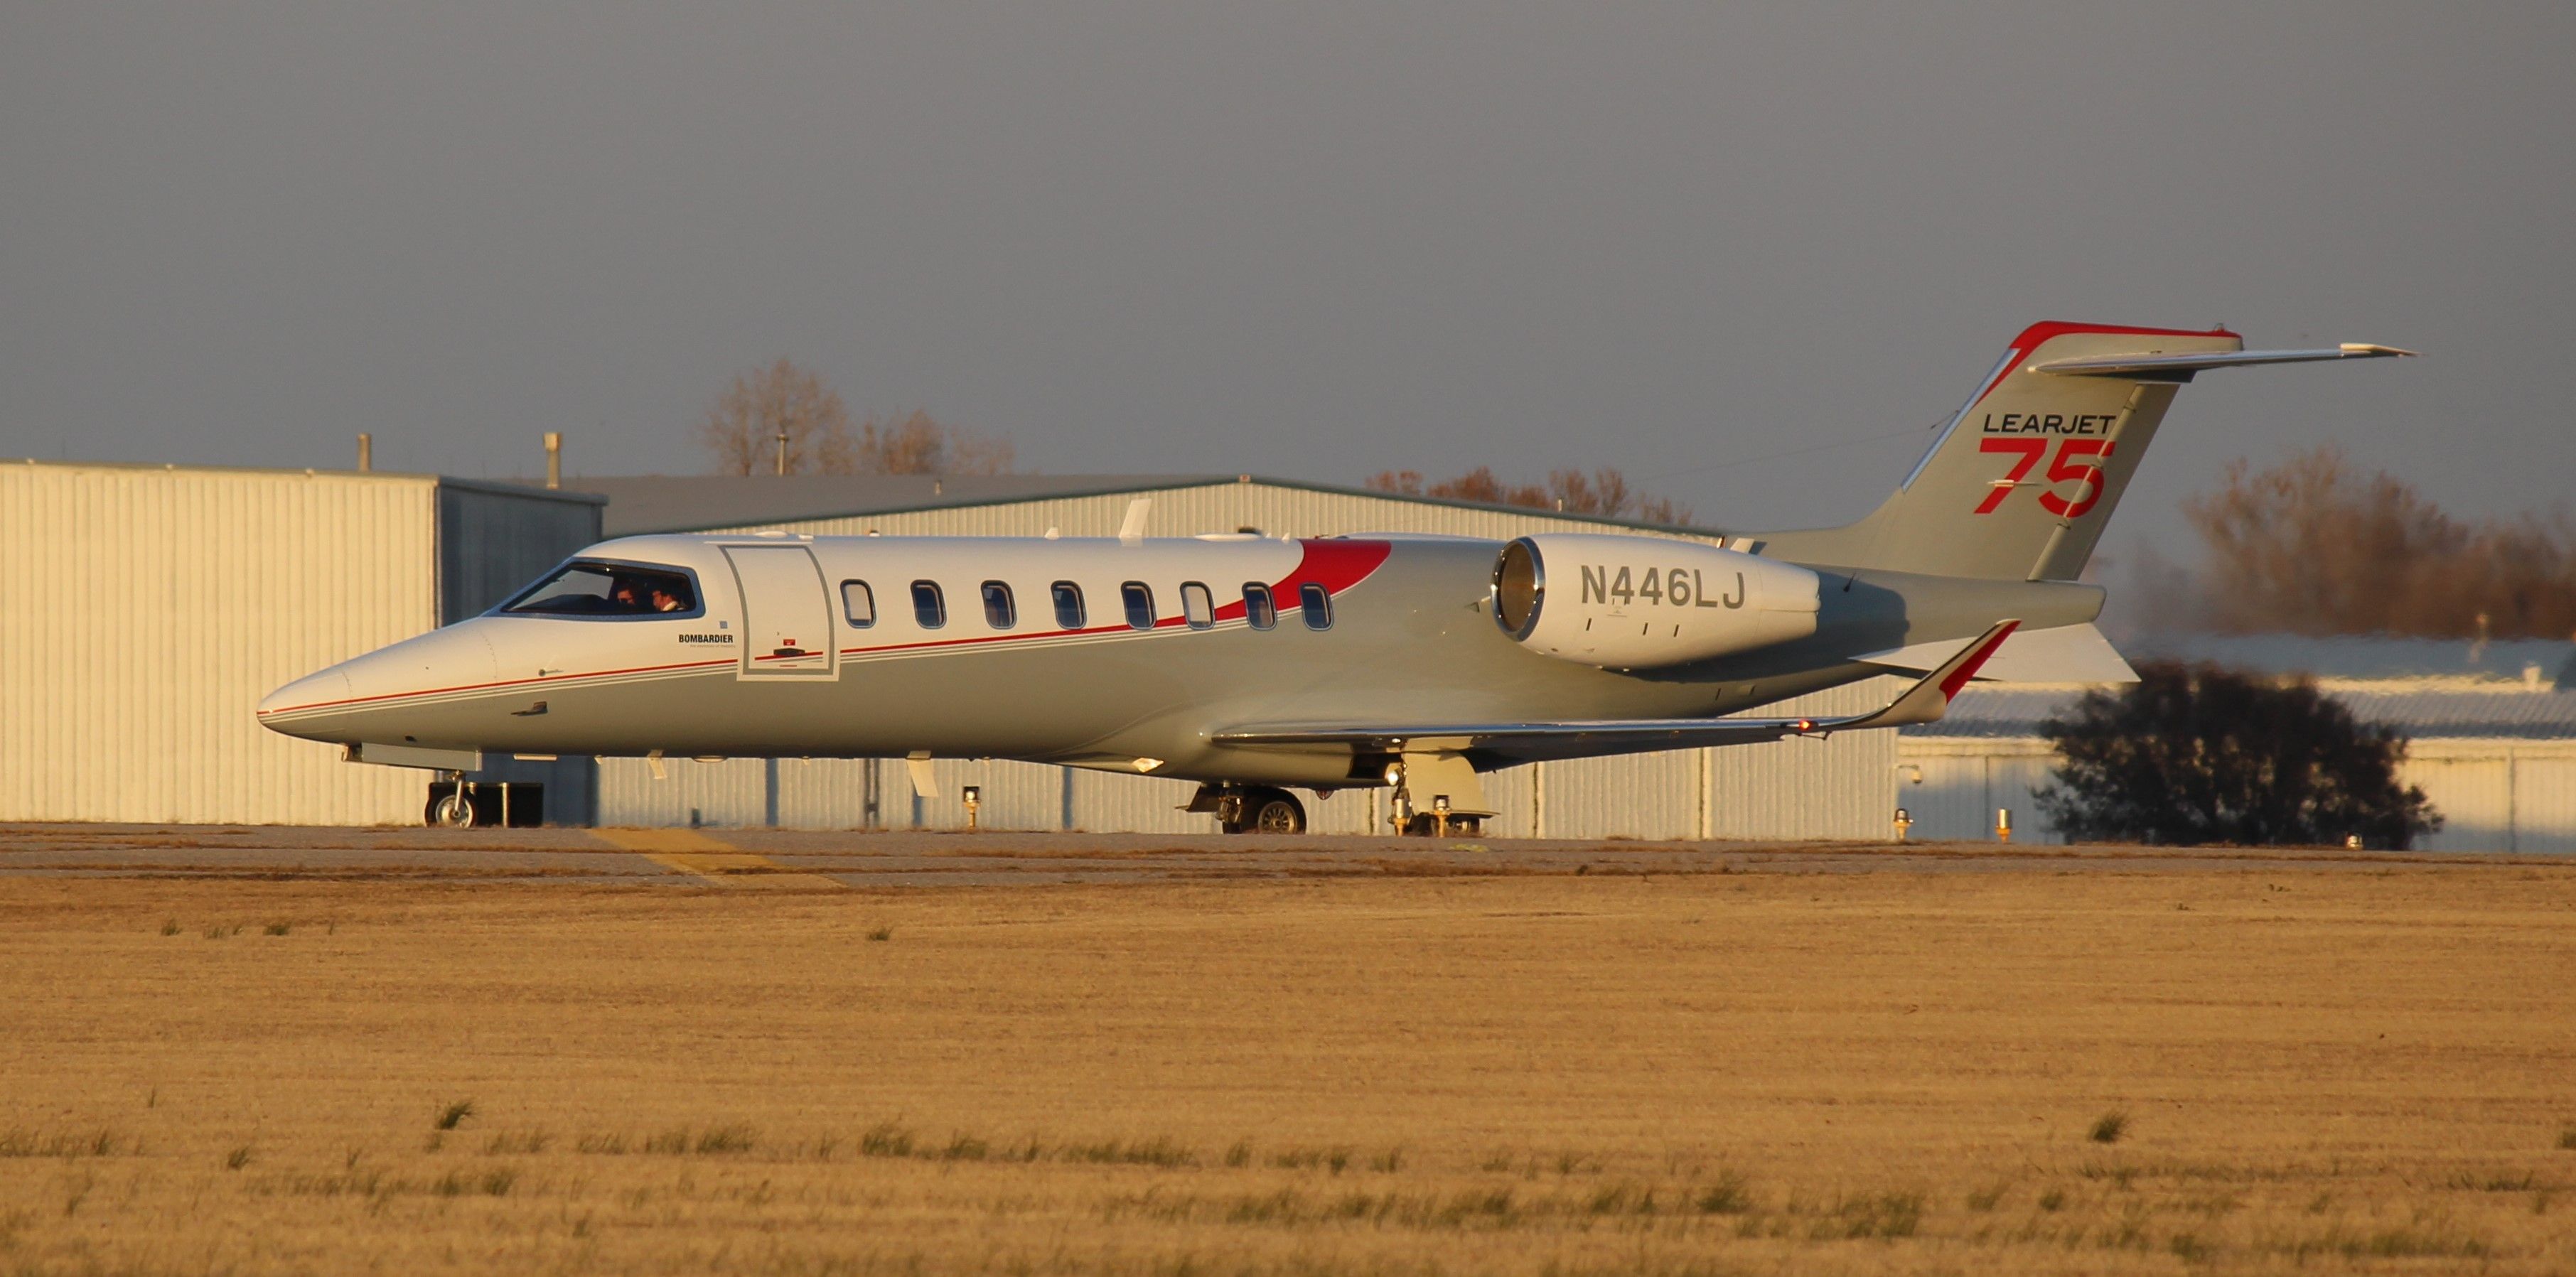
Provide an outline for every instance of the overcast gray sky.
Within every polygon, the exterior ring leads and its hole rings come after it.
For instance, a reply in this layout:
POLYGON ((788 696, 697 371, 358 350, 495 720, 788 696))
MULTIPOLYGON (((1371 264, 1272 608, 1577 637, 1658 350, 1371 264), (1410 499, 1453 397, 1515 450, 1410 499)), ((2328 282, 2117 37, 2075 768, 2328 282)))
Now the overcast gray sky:
POLYGON ((2426 349, 2424 361, 2222 372, 2185 392, 2109 543, 2179 533, 2175 504, 2240 454, 2265 460, 2329 439, 2467 513, 2547 508, 2576 472, 2565 367, 2576 271, 2576 5, 1671 6, 1328 3, 1258 5, 222 4, 119 6, 7 1, 0 15, 0 455, 342 467, 367 429, 382 467, 499 476, 536 470, 540 431, 566 430, 577 471, 695 472, 688 430, 735 370, 784 354, 821 371, 858 411, 915 407, 1013 439, 1035 470, 1238 472, 1355 483, 1377 469, 1615 465, 1727 527, 1791 526, 1855 518, 1894 485, 1931 423, 1952 410, 2014 332, 2036 318, 2238 328, 2256 346, 2372 340, 2426 349))

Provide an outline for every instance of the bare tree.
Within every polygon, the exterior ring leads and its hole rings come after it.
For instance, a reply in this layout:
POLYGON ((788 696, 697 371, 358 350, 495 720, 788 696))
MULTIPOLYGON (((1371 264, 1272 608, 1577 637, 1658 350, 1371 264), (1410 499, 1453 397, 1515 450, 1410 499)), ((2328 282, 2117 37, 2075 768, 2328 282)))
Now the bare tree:
POLYGON ((2576 629, 2576 528, 2566 517, 2463 521, 2443 512, 2410 484, 2385 472, 2357 470, 2340 450, 2328 445, 2257 473, 2242 459, 2229 467, 2219 491, 2185 501, 2185 513, 2203 540, 2208 555, 2197 577, 2198 611, 2214 629, 2231 632, 2280 631, 2320 635, 2375 633, 2423 637, 2561 637, 2576 629))
POLYGON ((840 397, 815 375, 782 357, 766 368, 737 374, 697 428, 699 442, 709 451, 716 473, 733 475, 831 473, 850 473, 855 444, 847 411, 840 397))
POLYGON ((940 422, 919 409, 883 421, 871 415, 854 430, 843 400, 816 375, 783 358, 766 368, 738 374, 698 427, 698 437, 720 474, 1000 474, 1012 472, 1016 452, 1011 442, 940 422))
POLYGON ((1588 473, 1569 467, 1552 471, 1545 484, 1512 484, 1499 479, 1488 466, 1480 466, 1455 478, 1428 483, 1418 471, 1385 471, 1369 478, 1365 486, 1390 493, 1507 505, 1609 518, 1629 517, 1662 524, 1689 525, 1690 509, 1664 498, 1646 498, 1632 490, 1622 471, 1605 466, 1588 473))
POLYGON ((1016 448, 1007 440, 984 436, 963 427, 941 423, 925 411, 915 410, 883 422, 872 416, 861 425, 850 472, 873 474, 948 474, 987 475, 1012 473, 1016 448))
POLYGON ((1631 512, 1635 502, 1623 473, 1614 468, 1603 467, 1586 476, 1580 469, 1564 468, 1551 471, 1548 488, 1557 508, 1573 513, 1618 517, 1631 512))

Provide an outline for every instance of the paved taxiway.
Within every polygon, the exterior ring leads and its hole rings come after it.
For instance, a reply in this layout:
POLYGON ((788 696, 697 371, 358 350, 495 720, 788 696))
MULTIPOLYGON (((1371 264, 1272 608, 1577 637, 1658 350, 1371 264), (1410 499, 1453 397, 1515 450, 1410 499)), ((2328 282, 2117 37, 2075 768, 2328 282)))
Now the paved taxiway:
POLYGON ((101 877, 625 883, 727 889, 832 889, 1311 877, 1774 873, 2317 870, 2505 864, 2576 873, 2576 857, 2538 855, 2006 846, 1987 843, 1889 844, 1369 838, 987 832, 576 829, 448 830, 373 828, 0 824, 0 874, 101 877))

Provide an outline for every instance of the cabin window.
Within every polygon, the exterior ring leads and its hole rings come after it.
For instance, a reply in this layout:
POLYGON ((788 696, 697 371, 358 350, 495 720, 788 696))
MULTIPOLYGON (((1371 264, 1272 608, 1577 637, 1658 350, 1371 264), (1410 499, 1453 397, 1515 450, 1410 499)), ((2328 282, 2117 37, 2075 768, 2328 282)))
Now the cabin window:
POLYGON ((642 617, 696 614, 699 609, 692 580, 684 573, 597 562, 573 562, 526 590, 499 610, 515 614, 578 617, 642 617))
POLYGON ((1087 619, 1082 591, 1077 583, 1057 580, 1050 588, 1059 629, 1075 631, 1084 628, 1087 619))
POLYGON ((1332 623, 1330 595, 1323 585, 1316 583, 1308 583, 1301 586, 1299 592, 1304 623, 1311 630, 1321 631, 1329 628, 1332 623))
POLYGON ((1014 628, 1016 621, 1015 603, 1010 586, 1002 581, 985 581, 980 589, 988 625, 997 630, 1006 630, 1014 628))
POLYGON ((1211 591, 1203 582, 1185 582, 1180 588, 1184 616, 1190 628, 1204 630, 1212 627, 1214 623, 1214 608, 1211 591))
POLYGON ((1151 589, 1144 583, 1132 581, 1123 584, 1121 591, 1127 623, 1134 629, 1149 630, 1153 628, 1156 620, 1156 611, 1151 589))
POLYGON ((925 629, 936 629, 944 626, 946 618, 943 592, 935 581, 917 580, 910 586, 918 625, 925 629))
POLYGON ((846 622, 853 628, 870 628, 875 622, 875 609, 871 587, 865 581, 849 580, 841 583, 840 588, 846 622))
POLYGON ((1276 624, 1276 607, 1270 588, 1263 583, 1246 583, 1243 588, 1243 597, 1247 619, 1252 628, 1259 630, 1271 630, 1276 624))

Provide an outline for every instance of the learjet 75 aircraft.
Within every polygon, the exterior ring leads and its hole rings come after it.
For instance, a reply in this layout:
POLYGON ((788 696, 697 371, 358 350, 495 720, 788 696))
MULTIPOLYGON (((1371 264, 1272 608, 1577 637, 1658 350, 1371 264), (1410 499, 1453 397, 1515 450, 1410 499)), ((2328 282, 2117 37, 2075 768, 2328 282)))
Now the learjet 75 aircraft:
MULTIPOLYGON (((1489 814, 1479 774, 1533 761, 1763 741, 1934 721, 1968 679, 2120 681, 2134 676, 2092 626, 2105 592, 2077 579, 2181 384, 2214 368, 2410 354, 2384 346, 2247 352, 2237 334, 2043 322, 2021 333, 1879 509, 1843 528, 1727 534, 1720 545, 1650 534, 1541 532, 1506 542, 1406 534, 1275 540, 1248 533, 1148 539, 1139 503, 1117 539, 821 537, 778 533, 635 536, 594 545, 490 612, 334 666, 279 688, 256 711, 272 730, 345 746, 350 759, 465 773, 493 754, 673 757, 906 757, 924 794, 932 757, 1004 758, 1198 781, 1193 802, 1229 831, 1300 832, 1306 809, 1292 792, 1390 787, 1399 829, 1471 831, 1489 814), (1839 718, 1747 717, 1745 710, 1893 671, 1923 676, 1881 709, 1839 718)), ((451 795, 432 819, 470 824, 472 805, 451 795)))

